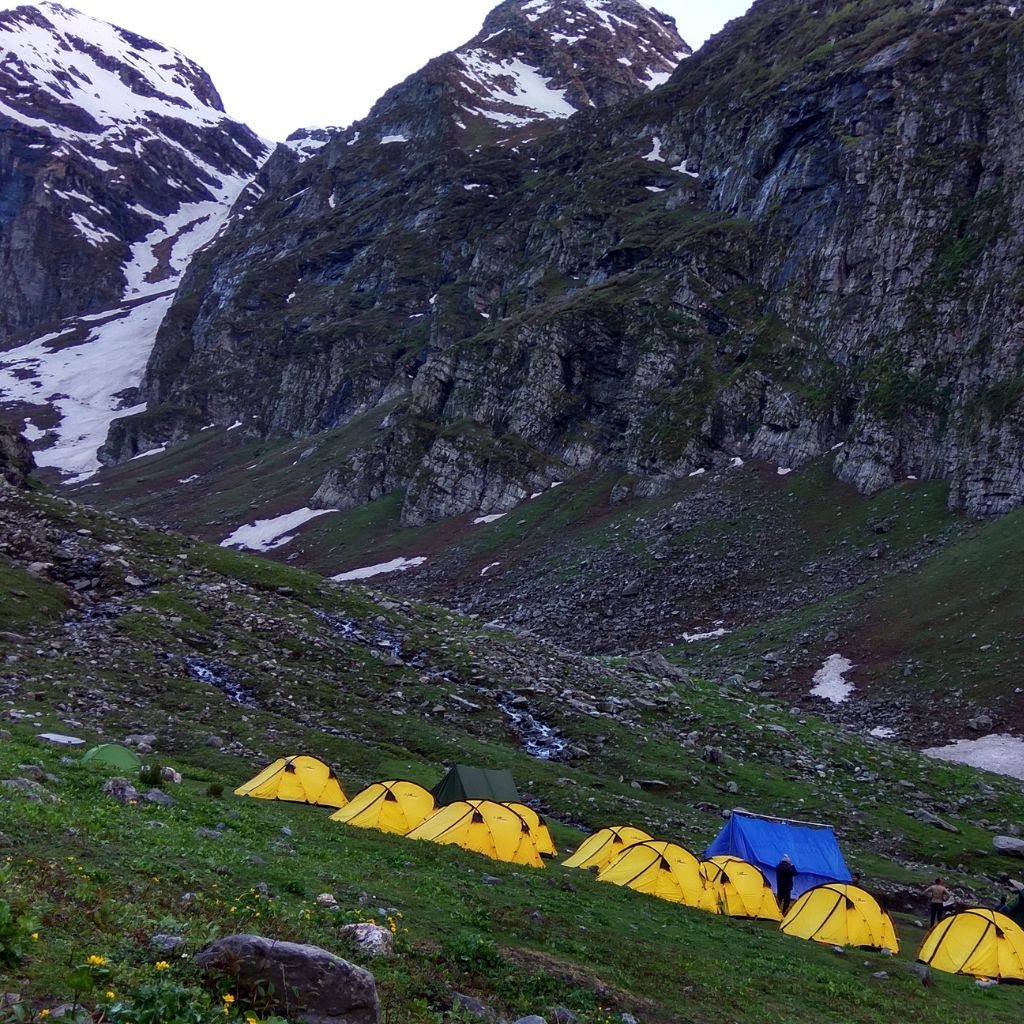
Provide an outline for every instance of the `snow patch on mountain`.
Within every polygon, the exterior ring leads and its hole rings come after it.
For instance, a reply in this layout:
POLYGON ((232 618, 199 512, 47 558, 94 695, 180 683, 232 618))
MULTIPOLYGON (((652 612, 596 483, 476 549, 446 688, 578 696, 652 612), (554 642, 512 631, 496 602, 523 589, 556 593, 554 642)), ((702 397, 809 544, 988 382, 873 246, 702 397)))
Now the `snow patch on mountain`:
MULTIPOLYGON (((68 483, 80 483, 101 468, 97 454, 114 419, 143 411, 145 404, 125 408, 118 395, 139 384, 159 326, 171 304, 172 289, 127 306, 85 318, 71 318, 58 330, 5 353, 0 378, 0 402, 36 407, 44 425, 56 412, 59 422, 45 433, 52 443, 34 452, 37 464, 75 475, 68 483)), ((33 415, 31 409, 23 414, 31 422, 33 415)))
POLYGON ((5 70, 30 88, 43 90, 59 105, 71 106, 87 114, 95 124, 94 132, 145 119, 166 118, 182 119, 198 125, 217 125, 225 116, 216 93, 203 70, 179 52, 154 44, 122 29, 54 3, 45 2, 35 5, 42 16, 36 19, 19 18, 0 22, 0 49, 6 51, 5 70))
POLYGON ((476 106, 468 109, 470 113, 480 114, 495 122, 524 126, 536 120, 552 118, 563 119, 572 116, 577 110, 566 97, 565 91, 553 88, 537 69, 518 59, 497 59, 486 50, 473 49, 460 53, 459 57, 465 69, 465 84, 476 100, 476 106))
POLYGON ((145 406, 128 404, 141 380, 158 331, 179 282, 192 257, 222 230, 231 210, 269 153, 263 141, 226 115, 207 72, 179 52, 54 3, 46 2, 0 12, 0 128, 5 118, 29 130, 26 148, 45 150, 53 165, 71 168, 69 175, 42 177, 40 187, 51 206, 110 266, 120 260, 125 284, 119 300, 107 310, 66 318, 57 328, 0 353, 0 404, 14 406, 43 436, 36 441, 36 463, 64 471, 80 481, 100 468, 97 454, 114 419, 142 411, 145 406))
POLYGON ((254 523, 241 526, 219 544, 223 547, 231 547, 260 552, 266 552, 285 545, 294 539, 294 532, 307 523, 321 516, 337 511, 336 509, 313 509, 305 507, 292 512, 266 519, 257 519, 254 523))

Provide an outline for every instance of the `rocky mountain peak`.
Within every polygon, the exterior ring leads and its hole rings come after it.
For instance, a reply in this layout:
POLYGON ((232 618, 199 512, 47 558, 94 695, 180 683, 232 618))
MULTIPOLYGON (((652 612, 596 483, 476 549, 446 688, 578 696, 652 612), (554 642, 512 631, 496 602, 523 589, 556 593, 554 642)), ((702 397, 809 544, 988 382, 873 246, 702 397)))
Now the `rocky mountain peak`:
POLYGON ((0 12, 0 84, 7 116, 38 119, 42 113, 50 123, 79 133, 100 134, 120 126, 171 118, 209 125, 216 125, 225 117, 222 102, 207 72, 182 54, 128 31, 54 3, 45 2, 0 12))
POLYGON ((535 133, 538 126, 562 121, 581 109, 608 106, 642 94, 665 82, 682 59, 693 52, 679 35, 673 19, 635 0, 507 0, 489 14, 481 31, 466 44, 429 62, 425 67, 385 94, 359 129, 362 138, 393 142, 438 137, 463 148, 535 133))
POLYGON ((37 450, 39 464, 84 472, 96 464, 94 455, 110 421, 129 409, 157 329, 191 255, 214 237, 267 154, 266 145, 253 132, 227 115, 208 73, 179 52, 52 2, 0 11, 0 353, 0 407, 11 409, 37 450))

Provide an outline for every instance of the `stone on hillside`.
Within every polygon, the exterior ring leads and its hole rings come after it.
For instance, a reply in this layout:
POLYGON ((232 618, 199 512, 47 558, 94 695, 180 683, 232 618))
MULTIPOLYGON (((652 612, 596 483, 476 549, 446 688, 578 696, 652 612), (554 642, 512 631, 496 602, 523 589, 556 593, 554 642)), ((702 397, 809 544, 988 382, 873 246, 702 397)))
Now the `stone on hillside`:
POLYGON ((185 942, 184 938, 180 936, 167 934, 156 934, 150 937, 149 941, 152 946, 161 952, 168 953, 172 953, 178 950, 185 942))
POLYGON ((45 774, 44 770, 41 766, 33 764, 20 764, 17 767, 22 777, 36 782, 42 782, 45 774))
POLYGON ((54 803, 58 802, 58 798, 38 782, 23 778, 15 778, 0 782, 0 786, 18 793, 30 801, 41 803, 49 801, 54 803))
POLYGON ((219 749, 224 747, 224 740, 219 736, 211 734, 206 737, 205 742, 207 746, 219 749))
POLYGON ((711 764, 722 764, 725 760, 725 756, 724 752, 721 748, 713 746, 704 746, 701 757, 704 762, 711 764))
POLYGON ((1009 836, 998 835, 993 838, 993 846, 996 851, 1004 855, 1024 858, 1024 839, 1017 838, 1009 836))
POLYGON ((207 946, 196 955, 195 964, 203 971, 229 974, 244 988, 264 987, 277 1010, 291 1018, 315 1024, 379 1024, 379 1003, 374 975, 317 946, 275 941, 258 935, 243 934, 225 937, 207 946))
POLYGON ((138 800, 140 795, 128 779, 123 777, 112 777, 104 784, 102 792, 106 795, 125 804, 138 800))
POLYGON ((182 775, 174 769, 168 766, 163 766, 160 771, 160 776, 161 780, 175 784, 180 784, 182 781, 182 775))
POLYGON ((931 812, 924 809, 918 809, 907 812, 909 815, 921 822, 951 833, 959 834, 960 829, 931 812))
POLYGON ((4 729, 0 729, 0 742, 6 742, 12 740, 12 735, 9 730, 4 729))
POLYGON ((497 1024, 499 1016, 490 1006, 473 996, 454 992, 452 1008, 456 1011, 461 1011, 468 1015, 493 1024, 497 1024))
POLYGON ((338 904, 334 895, 330 893, 321 893, 316 898, 316 902, 318 905, 327 909, 338 909, 338 904))
POLYGON ((344 926, 341 931, 342 935, 352 940, 361 951, 372 956, 389 956, 393 951, 393 934, 388 928, 370 923, 355 923, 344 926))
POLYGON ((578 1019, 572 1011, 564 1007, 558 1006, 552 1011, 552 1017, 554 1024, 578 1024, 578 1019))
POLYGON ((979 732, 990 732, 994 726, 994 721, 992 716, 987 713, 982 713, 968 720, 966 724, 969 729, 979 732))
POLYGON ((204 827, 199 827, 194 830, 194 834, 197 838, 215 840, 222 840, 224 836, 223 832, 217 830, 204 827))
POLYGON ((932 973, 928 965, 915 963, 906 964, 909 971, 917 975, 921 982, 926 987, 930 987, 933 983, 932 973))
POLYGON ((539 1015, 533 1014, 519 1018, 513 1024, 547 1024, 547 1020, 539 1015))
POLYGON ((153 788, 144 794, 142 798, 145 802, 156 805, 168 807, 175 806, 177 801, 169 795, 157 788, 153 788))

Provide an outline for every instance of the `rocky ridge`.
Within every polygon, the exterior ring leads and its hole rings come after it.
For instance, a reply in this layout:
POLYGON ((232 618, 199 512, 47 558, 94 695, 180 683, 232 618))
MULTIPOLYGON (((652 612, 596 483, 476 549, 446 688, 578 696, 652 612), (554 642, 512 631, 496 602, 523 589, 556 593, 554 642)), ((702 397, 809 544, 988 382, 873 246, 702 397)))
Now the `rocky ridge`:
POLYGON ((246 127, 229 118, 207 73, 180 53, 52 2, 0 12, 0 176, 3 186, 0 213, 0 401, 10 419, 27 425, 41 464, 80 474, 98 467, 95 454, 116 414, 141 409, 132 390, 138 385, 158 327, 188 260, 222 228, 230 209, 267 155, 267 146, 246 127))
MULTIPOLYGON (((195 265, 158 341, 143 388, 152 410, 144 421, 121 420, 106 453, 114 462, 186 433, 197 418, 234 423, 265 436, 311 434, 365 417, 371 436, 342 450, 317 499, 325 507, 350 507, 401 489, 406 526, 470 511, 503 512, 551 482, 585 471, 615 468, 631 476, 636 495, 655 495, 694 470, 754 456, 793 468, 833 451, 834 472, 868 494, 907 476, 953 480, 952 503, 978 516, 1003 513, 1023 500, 1018 278, 1019 161, 1020 18, 1008 9, 974 0, 951 4, 825 3, 805 19, 802 3, 762 2, 679 67, 666 87, 601 111, 581 111, 534 142, 487 146, 468 154, 457 146, 336 138, 299 167, 278 164, 254 213, 195 265)), ((397 89, 449 127, 444 104, 415 76, 397 89)))

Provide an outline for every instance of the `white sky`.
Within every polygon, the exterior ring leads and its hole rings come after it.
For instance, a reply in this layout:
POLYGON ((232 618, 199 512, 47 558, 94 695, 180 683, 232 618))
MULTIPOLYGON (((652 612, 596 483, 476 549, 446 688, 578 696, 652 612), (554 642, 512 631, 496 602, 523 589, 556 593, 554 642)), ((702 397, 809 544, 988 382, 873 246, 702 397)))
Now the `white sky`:
MULTIPOLYGON (((59 0, 64 5, 114 23, 182 51, 209 71, 229 113, 269 139, 280 140, 298 127, 319 125, 345 125, 366 114, 377 97, 435 56, 456 47, 475 35, 497 0, 278 0, 273 4, 259 0, 59 0)), ((654 6, 675 17, 683 38, 694 47, 749 7, 751 0, 656 0, 654 6)), ((17 0, 0 0, 0 9, 18 6, 17 0)))

